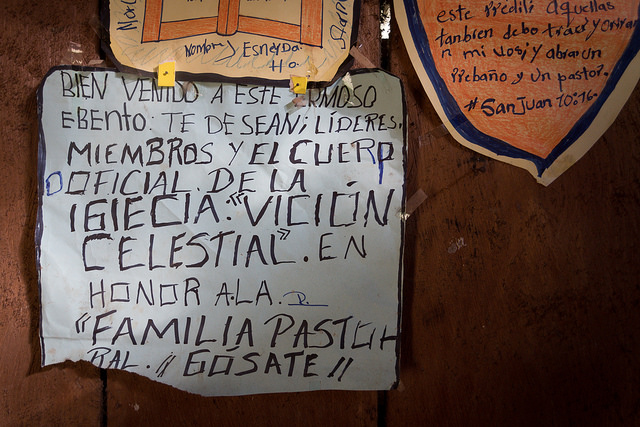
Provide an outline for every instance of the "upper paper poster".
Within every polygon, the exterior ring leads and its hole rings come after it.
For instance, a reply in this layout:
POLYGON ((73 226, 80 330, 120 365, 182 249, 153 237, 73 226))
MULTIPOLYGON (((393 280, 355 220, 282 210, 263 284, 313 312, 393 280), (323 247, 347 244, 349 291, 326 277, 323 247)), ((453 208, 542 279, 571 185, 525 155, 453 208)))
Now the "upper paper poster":
POLYGON ((177 82, 175 87, 156 87, 154 79, 99 69, 58 67, 50 71, 39 90, 40 139, 39 152, 39 214, 36 232, 42 309, 41 342, 43 366, 68 360, 86 360, 101 368, 123 369, 202 395, 223 395, 328 389, 388 390, 397 382, 402 269, 405 156, 404 102, 400 80, 383 72, 353 72, 330 87, 307 92, 308 107, 294 107, 289 88, 206 82, 177 82))
POLYGON ((434 107, 454 138, 464 145, 486 155, 526 169, 546 186, 571 166, 595 143, 614 120, 640 77, 638 12, 640 2, 636 0, 585 0, 575 1, 543 0, 478 1, 440 0, 394 0, 396 16, 412 62, 434 107))
POLYGON ((312 81, 330 82, 349 58, 349 49, 356 40, 360 0, 114 0, 107 0, 103 8, 103 22, 109 33, 105 46, 120 68, 137 70, 150 75, 161 62, 176 61, 177 77, 201 80, 227 78, 257 82, 266 80, 283 85, 288 84, 291 75, 307 77, 312 81))

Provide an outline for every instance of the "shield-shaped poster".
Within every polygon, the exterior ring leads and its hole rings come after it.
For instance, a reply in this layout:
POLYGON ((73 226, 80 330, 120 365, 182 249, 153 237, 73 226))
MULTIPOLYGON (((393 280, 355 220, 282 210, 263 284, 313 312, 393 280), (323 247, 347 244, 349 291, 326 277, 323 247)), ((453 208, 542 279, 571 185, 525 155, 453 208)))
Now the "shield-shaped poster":
POLYGON ((462 144, 481 153, 526 169, 542 184, 548 185, 586 153, 612 123, 631 93, 640 76, 638 12, 640 0, 587 0, 573 1, 551 0, 472 1, 436 0, 395 0, 396 16, 412 62, 433 105, 452 136, 462 144))

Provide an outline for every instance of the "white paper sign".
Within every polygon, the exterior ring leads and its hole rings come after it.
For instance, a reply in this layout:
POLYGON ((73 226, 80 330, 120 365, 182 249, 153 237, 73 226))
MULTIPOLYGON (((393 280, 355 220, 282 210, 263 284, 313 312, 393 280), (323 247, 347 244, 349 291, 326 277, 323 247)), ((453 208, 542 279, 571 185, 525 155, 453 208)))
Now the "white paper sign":
POLYGON ((58 67, 50 70, 38 94, 41 126, 39 162, 40 204, 37 239, 42 309, 41 338, 43 366, 68 360, 86 360, 102 368, 124 369, 204 396, 328 389, 388 389, 397 382, 402 265, 405 152, 405 112, 400 80, 383 72, 355 72, 328 88, 307 92, 308 106, 294 107, 293 94, 284 88, 215 83, 179 82, 172 88, 160 88, 150 79, 98 69, 58 67))

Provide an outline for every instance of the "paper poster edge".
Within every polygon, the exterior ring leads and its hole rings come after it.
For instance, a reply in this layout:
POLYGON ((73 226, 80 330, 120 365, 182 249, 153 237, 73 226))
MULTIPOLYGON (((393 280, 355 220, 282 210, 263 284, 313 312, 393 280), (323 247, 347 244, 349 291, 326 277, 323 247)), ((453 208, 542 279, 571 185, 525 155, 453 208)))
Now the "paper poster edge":
POLYGON ((46 353, 43 329, 42 281, 41 250, 41 246, 43 230, 43 214, 42 210, 43 204, 44 186, 44 171, 46 163, 46 146, 43 123, 44 90, 47 80, 62 66, 56 66, 49 69, 38 86, 36 93, 36 104, 38 119, 38 143, 37 166, 37 215, 34 234, 35 246, 35 259, 36 263, 39 310, 39 320, 38 318, 40 349, 40 362, 42 367, 46 366, 46 353))
MULTIPOLYGON (((404 265, 406 222, 406 216, 401 214, 400 221, 400 228, 401 238, 399 250, 398 293, 398 317, 396 329, 396 377, 394 382, 391 386, 390 390, 397 389, 400 380, 401 366, 401 348, 403 309, 404 269, 404 265)), ((407 168, 409 151, 408 140, 408 113, 406 103, 406 94, 403 81, 398 77, 390 73, 389 74, 399 82, 401 97, 403 127, 402 138, 403 162, 402 160, 403 174, 402 187, 401 210, 400 212, 404 214, 406 210, 406 200, 407 168)))
POLYGON ((640 52, 630 62, 611 93, 602 106, 600 111, 589 126, 585 130, 582 135, 553 162, 545 171, 539 179, 539 182, 546 186, 550 184, 573 165, 579 161, 603 136, 616 120, 628 101, 640 80, 640 52))

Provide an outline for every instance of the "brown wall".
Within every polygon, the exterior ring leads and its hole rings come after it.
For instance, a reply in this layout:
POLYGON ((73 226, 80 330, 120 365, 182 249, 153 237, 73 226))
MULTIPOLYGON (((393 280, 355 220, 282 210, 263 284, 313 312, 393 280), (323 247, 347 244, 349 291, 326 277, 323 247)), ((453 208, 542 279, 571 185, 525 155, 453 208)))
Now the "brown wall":
MULTIPOLYGON (((98 39, 89 22, 98 14, 97 0, 41 2, 25 0, 3 0, 0 5, 0 53, 2 106, 0 156, 0 426, 29 425, 155 425, 367 425, 640 425, 640 257, 639 253, 640 223, 640 90, 636 90, 616 121, 586 156, 548 188, 540 187, 527 172, 470 152, 447 136, 426 142, 421 136, 440 124, 412 68, 395 26, 390 45, 390 68, 405 84, 410 127, 409 140, 408 196, 421 189, 429 196, 407 222, 401 374, 400 390, 386 392, 321 392, 213 398, 192 395, 126 372, 102 372, 86 363, 67 363, 42 369, 39 365, 37 280, 33 237, 37 206, 36 185, 37 121, 35 95, 37 85, 51 66, 69 63, 69 41, 82 44, 84 62, 99 58, 98 39), (465 245, 453 252, 451 245, 461 237, 465 245)), ((364 0, 360 34, 361 51, 377 65, 381 59, 377 29, 378 3, 364 0)))

